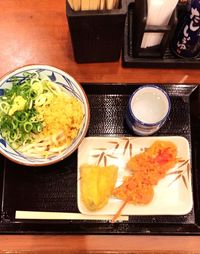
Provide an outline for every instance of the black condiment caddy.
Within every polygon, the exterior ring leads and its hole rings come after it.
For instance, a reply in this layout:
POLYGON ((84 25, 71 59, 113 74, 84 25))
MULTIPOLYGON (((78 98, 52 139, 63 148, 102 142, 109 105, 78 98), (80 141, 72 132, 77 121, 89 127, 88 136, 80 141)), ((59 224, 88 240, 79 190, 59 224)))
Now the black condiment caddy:
POLYGON ((170 48, 171 42, 176 32, 177 27, 179 19, 183 18, 186 12, 186 3, 178 4, 172 15, 168 25, 160 27, 158 26, 146 26, 147 14, 147 0, 137 0, 133 1, 129 0, 126 22, 124 32, 124 41, 122 53, 122 63, 123 67, 162 68, 192 68, 192 69, 200 67, 200 58, 179 58, 173 54, 170 48), (141 43, 143 36, 145 32, 163 33, 164 35, 160 45, 155 46, 144 49, 140 48, 141 43))
POLYGON ((172 68, 200 68, 200 58, 188 59, 180 58, 173 54, 170 48, 171 42, 178 26, 178 22, 186 13, 186 3, 179 3, 173 13, 167 26, 147 26, 147 0, 121 0, 118 8, 111 10, 83 11, 75 11, 70 8, 67 0, 66 1, 66 12, 71 39, 75 62, 80 63, 112 62, 120 60, 121 53, 122 51, 122 67, 131 67, 172 68), (152 47, 144 48, 146 49, 140 47, 144 33, 163 33, 163 37, 160 44, 152 47))
POLYGON ((110 62, 119 61, 121 50, 123 43, 123 39, 125 22, 127 13, 127 0, 121 0, 118 8, 111 10, 101 10, 95 11, 91 10, 85 11, 76 11, 72 10, 68 3, 68 1, 66 0, 66 11, 69 29, 71 37, 72 44, 75 61, 79 63, 110 62))

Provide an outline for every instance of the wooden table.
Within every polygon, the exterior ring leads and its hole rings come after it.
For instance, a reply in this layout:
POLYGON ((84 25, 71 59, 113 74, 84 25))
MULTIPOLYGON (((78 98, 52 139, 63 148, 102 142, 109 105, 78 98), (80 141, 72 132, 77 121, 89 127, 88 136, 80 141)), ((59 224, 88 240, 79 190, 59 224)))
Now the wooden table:
MULTIPOLYGON (((90 64, 78 64, 74 61, 71 42, 69 33, 65 11, 65 0, 58 0, 54 1, 46 0, 0 0, 0 76, 16 68, 30 64, 43 64, 52 65, 62 69, 67 72, 80 82, 100 82, 152 83, 156 82, 161 83, 199 83, 199 71, 188 69, 144 69, 134 68, 126 69, 121 67, 121 62, 90 64)), ((58 251, 72 253, 78 252, 85 253, 103 253, 135 253, 148 251, 152 253, 164 253, 170 251, 183 253, 197 253, 200 248, 200 237, 182 236, 173 237, 169 236, 106 236, 102 235, 98 236, 93 235, 87 236, 51 236, 16 235, 14 236, 2 235, 0 238, 0 251, 11 252, 31 252, 58 253, 58 251)))

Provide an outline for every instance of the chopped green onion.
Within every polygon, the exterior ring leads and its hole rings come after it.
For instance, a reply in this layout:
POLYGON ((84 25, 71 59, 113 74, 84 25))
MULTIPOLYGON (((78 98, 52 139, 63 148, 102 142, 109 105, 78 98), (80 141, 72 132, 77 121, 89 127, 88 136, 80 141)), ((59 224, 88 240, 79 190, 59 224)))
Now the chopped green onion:
POLYGON ((25 122, 23 126, 25 131, 25 132, 30 133, 33 127, 32 123, 28 122, 25 122))
POLYGON ((41 79, 39 72, 24 72, 22 75, 13 77, 8 81, 12 82, 12 87, 9 89, 4 89, 4 95, 0 97, 0 133, 12 147, 18 147, 21 145, 26 144, 33 141, 37 133, 41 132, 44 128, 45 124, 42 117, 37 110, 38 108, 51 103, 55 95, 59 94, 59 91, 56 86, 52 85, 51 81, 47 79, 41 79))
POLYGON ((10 106, 7 102, 1 101, 0 104, 0 109, 3 113, 7 114, 10 108, 10 106))

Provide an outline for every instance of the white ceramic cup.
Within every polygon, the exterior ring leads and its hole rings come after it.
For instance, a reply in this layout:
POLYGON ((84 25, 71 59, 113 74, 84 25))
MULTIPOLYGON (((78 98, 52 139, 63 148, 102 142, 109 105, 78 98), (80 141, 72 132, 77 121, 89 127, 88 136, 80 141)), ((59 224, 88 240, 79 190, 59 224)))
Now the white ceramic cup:
POLYGON ((171 110, 171 104, 170 99, 167 93, 161 88, 154 85, 147 85, 143 86, 134 91, 129 100, 126 115, 126 121, 128 125, 136 134, 144 136, 146 135, 150 135, 158 131, 165 122, 171 110))

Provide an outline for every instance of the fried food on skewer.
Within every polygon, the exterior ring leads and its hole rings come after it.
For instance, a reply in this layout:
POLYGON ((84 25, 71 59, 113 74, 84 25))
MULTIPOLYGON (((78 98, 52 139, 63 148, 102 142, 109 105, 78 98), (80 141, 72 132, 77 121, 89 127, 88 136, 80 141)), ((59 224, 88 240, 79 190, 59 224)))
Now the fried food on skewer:
POLYGON ((125 177, 123 183, 118 187, 114 189, 113 194, 116 198, 123 200, 124 202, 112 219, 112 222, 116 222, 115 221, 127 203, 132 203, 138 205, 144 205, 149 203, 152 201, 154 194, 154 186, 157 185, 160 180, 165 177, 166 174, 169 169, 174 167, 177 162, 177 148, 172 142, 164 141, 156 141, 146 150, 142 153, 136 155, 129 160, 127 164, 127 168, 131 171, 132 175, 125 177))

